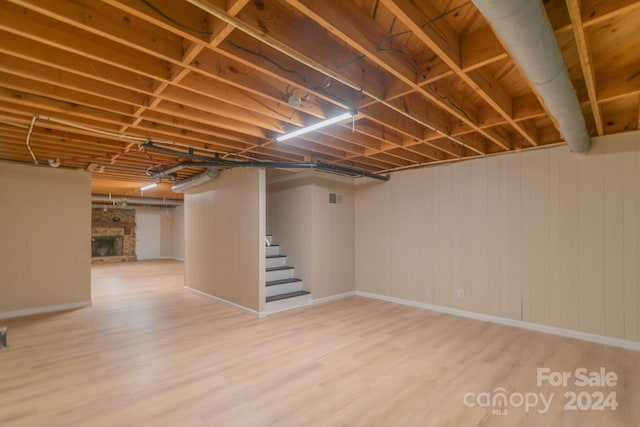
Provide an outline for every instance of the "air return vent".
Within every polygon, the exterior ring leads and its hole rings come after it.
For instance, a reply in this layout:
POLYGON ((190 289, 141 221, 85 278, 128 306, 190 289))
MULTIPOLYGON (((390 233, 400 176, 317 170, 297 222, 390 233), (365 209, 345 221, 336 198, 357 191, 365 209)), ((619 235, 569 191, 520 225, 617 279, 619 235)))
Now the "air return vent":
POLYGON ((329 203, 332 204, 342 204, 343 200, 343 195, 334 193, 329 193, 329 203))

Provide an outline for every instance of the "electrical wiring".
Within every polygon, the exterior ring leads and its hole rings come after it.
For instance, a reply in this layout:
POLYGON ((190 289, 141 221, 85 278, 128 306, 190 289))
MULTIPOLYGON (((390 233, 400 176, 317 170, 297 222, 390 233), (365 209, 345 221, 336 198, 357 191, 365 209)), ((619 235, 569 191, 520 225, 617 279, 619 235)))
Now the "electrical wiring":
POLYGON ((467 112, 463 109, 456 103, 446 96, 442 95, 438 91, 432 84, 427 84, 428 88, 440 99, 447 102, 450 105, 457 110, 473 123, 475 121, 469 116, 467 112))
POLYGON ((346 100, 336 95, 330 93, 324 90, 330 86, 330 77, 326 76, 320 84, 314 88, 315 91, 321 93, 326 96, 342 103, 343 105, 348 106, 351 104, 346 100))
POLYGON ((240 50, 260 58, 272 64, 284 72, 298 76, 302 82, 306 82, 305 76, 295 70, 289 69, 283 66, 276 61, 261 53, 253 51, 249 49, 239 45, 229 40, 225 39, 224 43, 228 44, 233 47, 240 50))
POLYGON ((192 28, 184 25, 174 19, 162 11, 150 2, 147 0, 139 0, 148 7, 173 24, 182 29, 189 32, 201 35, 211 35, 214 33, 207 31, 203 31, 192 28))
POLYGON ((320 84, 315 87, 316 90, 321 89, 325 89, 329 87, 331 82, 329 76, 326 76, 322 81, 320 84))
POLYGON ((468 1, 464 3, 447 11, 436 17, 422 24, 421 23, 421 28, 426 28, 434 23, 447 16, 463 8, 472 3, 472 1, 468 1))
MULTIPOLYGON (((392 34, 380 42, 377 46, 376 51, 379 52, 388 51, 402 54, 408 57, 416 70, 417 74, 425 78, 425 76, 420 69, 416 60, 407 53, 399 49, 383 48, 382 46, 387 43, 398 37, 412 33, 411 29, 392 34)), ((447 16, 467 6, 473 2, 468 1, 447 11, 420 25, 421 30, 427 28, 447 16)), ((338 65, 338 69, 346 66, 365 58, 365 55, 358 55, 352 59, 344 62, 338 65)))
POLYGON ((405 51, 398 49, 387 48, 387 49, 380 48, 378 47, 377 51, 380 52, 392 52, 400 54, 407 57, 413 66, 416 72, 416 74, 420 75, 423 79, 427 77, 422 72, 419 67, 416 60, 407 53, 405 51))
POLYGON ((365 59, 365 55, 359 55, 349 60, 344 62, 337 65, 337 69, 340 69, 359 61, 365 59))
MULTIPOLYGON (((423 29, 427 28, 445 17, 451 14, 472 3, 470 0, 464 3, 447 11, 443 12, 443 13, 420 25, 420 28, 423 29)), ((409 30, 396 33, 389 36, 379 43, 378 47, 400 36, 412 33, 413 32, 409 30)))

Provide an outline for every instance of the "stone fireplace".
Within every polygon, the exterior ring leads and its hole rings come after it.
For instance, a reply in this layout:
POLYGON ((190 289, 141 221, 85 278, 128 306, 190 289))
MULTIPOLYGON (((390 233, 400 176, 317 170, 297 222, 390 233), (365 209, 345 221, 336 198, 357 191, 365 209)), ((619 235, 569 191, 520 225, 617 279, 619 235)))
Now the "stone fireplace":
POLYGON ((135 245, 136 241, 135 234, 135 209, 109 208, 92 208, 92 224, 91 239, 92 263, 96 264, 126 262, 136 260, 135 245))

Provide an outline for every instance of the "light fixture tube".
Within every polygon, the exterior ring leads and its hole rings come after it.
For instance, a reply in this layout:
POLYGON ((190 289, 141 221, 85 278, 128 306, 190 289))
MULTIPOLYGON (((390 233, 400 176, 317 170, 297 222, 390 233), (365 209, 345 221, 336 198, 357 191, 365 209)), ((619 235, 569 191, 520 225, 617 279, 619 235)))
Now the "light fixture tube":
POLYGON ((342 121, 355 115, 355 111, 349 111, 338 116, 318 122, 314 124, 297 130, 280 136, 276 138, 276 141, 281 142, 300 135, 319 129, 338 122, 342 121))
POLYGON ((141 191, 145 191, 156 187, 159 185, 156 183, 153 183, 146 185, 140 188, 141 191))

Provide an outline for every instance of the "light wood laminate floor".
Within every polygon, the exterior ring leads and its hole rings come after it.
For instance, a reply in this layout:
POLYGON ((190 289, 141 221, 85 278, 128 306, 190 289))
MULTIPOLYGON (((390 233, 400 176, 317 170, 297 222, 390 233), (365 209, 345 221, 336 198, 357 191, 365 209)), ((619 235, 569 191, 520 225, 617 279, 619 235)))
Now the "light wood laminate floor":
POLYGON ((9 326, 9 348, 0 352, 0 425, 6 426, 352 426, 640 426, 640 353, 358 297, 351 297, 261 319, 183 290, 182 262, 154 261, 93 267, 93 307, 0 322, 9 326), (602 367, 618 376, 617 385, 610 387, 578 387, 573 376, 566 387, 536 386, 537 367, 555 371, 598 370, 602 367), (567 392, 581 396, 583 408, 596 391, 616 393, 617 410, 564 410, 567 392), (512 400, 498 413, 477 404, 501 386, 512 400), (521 396, 532 400, 533 392, 552 399, 548 412, 538 413, 542 404, 528 411, 517 405, 521 396))

